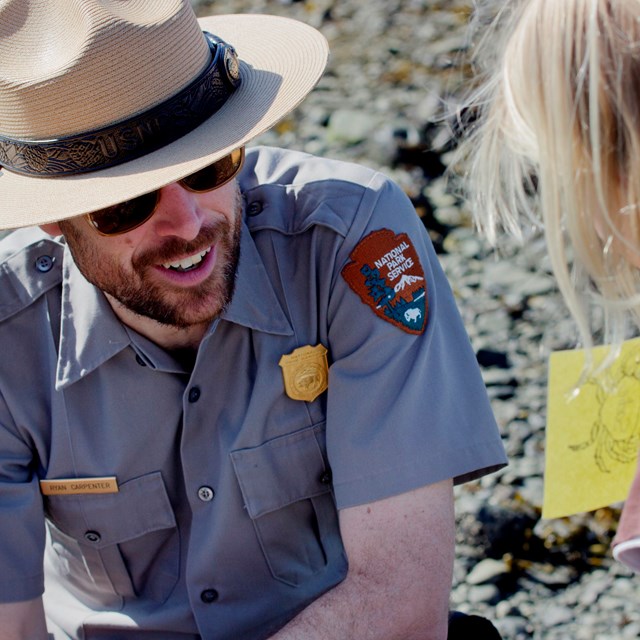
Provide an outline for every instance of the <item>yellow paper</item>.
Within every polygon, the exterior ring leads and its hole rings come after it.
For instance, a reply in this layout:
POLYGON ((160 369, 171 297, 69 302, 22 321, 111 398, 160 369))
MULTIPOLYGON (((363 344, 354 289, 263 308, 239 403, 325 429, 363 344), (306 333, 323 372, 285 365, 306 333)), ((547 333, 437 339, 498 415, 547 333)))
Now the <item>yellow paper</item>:
MULTIPOLYGON (((589 377, 579 386, 585 360, 584 350, 559 351, 550 356, 547 419, 543 518, 554 518, 597 509, 625 499, 633 479, 640 442, 640 337, 625 342, 618 357, 611 366, 596 376, 589 377)), ((606 346, 593 349, 595 363, 601 362, 610 351, 606 346)))

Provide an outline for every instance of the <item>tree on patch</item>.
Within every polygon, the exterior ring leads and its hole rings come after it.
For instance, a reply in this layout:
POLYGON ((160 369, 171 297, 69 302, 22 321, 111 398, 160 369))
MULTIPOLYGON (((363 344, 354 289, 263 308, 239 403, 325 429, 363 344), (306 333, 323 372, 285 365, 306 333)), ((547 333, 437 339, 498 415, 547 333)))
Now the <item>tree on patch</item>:
POLYGON ((367 287, 368 293, 379 307, 384 302, 388 306, 391 300, 395 295, 393 288, 387 286, 384 278, 382 278, 378 269, 373 269, 365 263, 360 270, 365 277, 365 286, 367 287))

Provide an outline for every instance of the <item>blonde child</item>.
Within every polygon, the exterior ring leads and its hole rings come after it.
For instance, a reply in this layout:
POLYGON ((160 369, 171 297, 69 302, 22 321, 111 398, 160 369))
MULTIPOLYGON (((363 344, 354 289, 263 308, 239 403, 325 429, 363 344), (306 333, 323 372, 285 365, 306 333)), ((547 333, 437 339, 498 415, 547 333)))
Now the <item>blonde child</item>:
MULTIPOLYGON (((577 324, 582 342, 588 353, 594 342, 594 318, 603 323, 604 341, 615 346, 640 325, 640 0, 506 0, 478 44, 476 61, 480 82, 467 106, 470 124, 459 148, 465 170, 465 184, 478 228, 495 244, 503 230, 524 240, 533 228, 540 227, 545 236, 550 262, 561 292, 577 324)), ((614 556, 640 572, 640 476, 638 472, 626 503, 614 545, 614 556)))

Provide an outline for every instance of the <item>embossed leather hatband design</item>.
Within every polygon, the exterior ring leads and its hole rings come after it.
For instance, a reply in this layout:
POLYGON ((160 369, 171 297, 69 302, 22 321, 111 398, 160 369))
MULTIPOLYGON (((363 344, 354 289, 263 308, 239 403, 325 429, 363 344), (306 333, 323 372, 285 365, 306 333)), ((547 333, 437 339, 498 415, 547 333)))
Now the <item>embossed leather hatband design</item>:
POLYGON ((43 177, 50 177, 79 174, 103 169, 129 161, 154 151, 178 139, 194 129, 222 107, 241 82, 239 62, 234 48, 214 35, 204 31, 212 54, 211 61, 202 74, 181 91, 164 102, 133 117, 100 129, 52 140, 21 140, 0 136, 0 165, 4 168, 19 174, 43 177))

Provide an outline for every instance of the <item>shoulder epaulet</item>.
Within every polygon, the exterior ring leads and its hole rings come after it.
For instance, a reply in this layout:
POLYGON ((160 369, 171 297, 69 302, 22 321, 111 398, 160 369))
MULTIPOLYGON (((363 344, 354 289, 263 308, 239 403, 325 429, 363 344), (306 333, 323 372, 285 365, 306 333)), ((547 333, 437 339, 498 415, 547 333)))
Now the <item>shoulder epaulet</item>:
POLYGON ((7 257, 0 265, 0 323, 29 305, 47 291, 60 283, 62 279, 62 263, 64 248, 61 244, 51 239, 42 239, 19 249, 7 257))
POLYGON ((347 234, 363 200, 369 192, 377 191, 382 175, 372 169, 355 164, 313 156, 302 152, 259 147, 248 152, 241 180, 241 185, 246 205, 246 223, 252 233, 265 229, 277 230, 291 235, 304 232, 314 225, 326 226, 343 236, 347 234))

